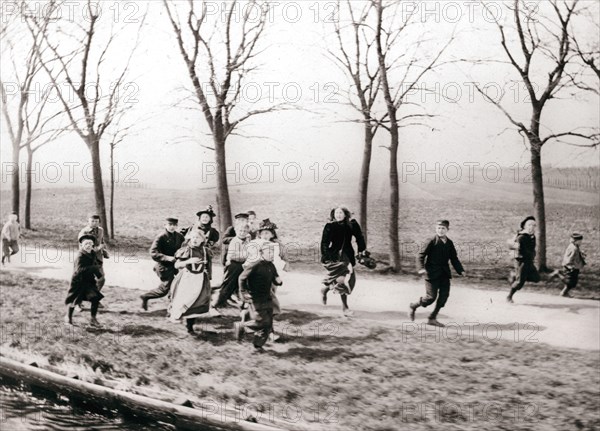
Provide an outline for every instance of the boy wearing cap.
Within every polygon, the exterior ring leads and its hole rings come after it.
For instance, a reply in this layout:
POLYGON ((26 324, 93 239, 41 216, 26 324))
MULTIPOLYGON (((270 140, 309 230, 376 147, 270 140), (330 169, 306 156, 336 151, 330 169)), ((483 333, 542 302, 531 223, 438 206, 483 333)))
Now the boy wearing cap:
POLYGON ((103 266, 103 259, 109 257, 104 239, 104 233, 103 228, 99 226, 100 222, 100 217, 97 215, 91 215, 88 219, 88 225, 79 232, 78 238, 84 235, 90 235, 94 237, 94 248, 95 254, 100 271, 102 275, 97 281, 99 290, 101 290, 105 283, 105 274, 103 266))
POLYGON ((570 297, 569 291, 577 286, 580 271, 586 264, 585 259, 586 255, 580 248, 581 242, 582 244, 583 235, 578 233, 573 233, 571 236, 570 243, 565 252, 562 263, 563 268, 552 273, 550 277, 551 279, 557 276, 560 277, 564 284, 564 287, 560 294, 562 297, 570 297))
POLYGON ((153 269, 161 281, 159 287, 140 296, 142 300, 142 309, 148 310, 148 300, 164 297, 170 292, 171 285, 176 274, 177 270, 174 265, 176 260, 175 254, 181 247, 184 241, 184 236, 177 231, 178 223, 178 219, 169 217, 165 219, 164 231, 155 238, 150 249, 150 256, 156 263, 153 269))
MULTIPOLYGON (((223 235, 222 242, 222 251, 221 262, 224 266, 226 265, 227 257, 228 246, 232 239, 236 237, 236 231, 234 226, 229 226, 225 231, 223 235)), ((239 224, 248 224, 249 219, 249 215, 246 213, 239 213, 234 216, 234 225, 239 224)))
POLYGON ((463 277, 466 276, 466 272, 458 258, 454 243, 446 236, 449 229, 449 220, 439 220, 436 225, 436 234, 432 239, 425 243, 417 257, 417 268, 420 275, 425 274, 426 295, 420 298, 419 301, 410 304, 410 318, 414 322, 417 307, 427 307, 437 300, 435 307, 428 319, 428 324, 434 326, 443 327, 444 325, 437 321, 437 315, 441 309, 446 303, 449 296, 450 288, 450 281, 452 277, 449 262, 451 262, 456 272, 463 277))
POLYGON ((80 249, 74 263, 74 269, 71 280, 70 286, 65 303, 68 307, 65 323, 73 325, 73 313, 76 305, 81 305, 82 301, 91 301, 91 325, 96 326, 101 326, 96 318, 97 313, 100 301, 103 297, 98 286, 97 281, 102 275, 94 249, 96 238, 92 235, 82 235, 79 237, 80 249))
POLYGON ((534 259, 536 255, 536 237, 535 239, 536 219, 532 216, 528 216, 520 224, 521 230, 517 234, 515 241, 515 268, 511 272, 509 276, 509 282, 511 285, 511 289, 507 298, 507 302, 512 303, 514 294, 522 288, 526 281, 535 282, 540 282, 540 276, 534 264, 534 259))
POLYGON ((249 227, 247 221, 247 217, 239 217, 238 213, 235 220, 235 228, 236 236, 229 240, 227 248, 223 280, 220 289, 218 297, 213 306, 216 309, 228 306, 227 302, 235 292, 237 294, 239 277, 243 270, 243 264, 246 260, 247 256, 247 247, 250 240, 249 231, 249 227))
POLYGON ((242 311, 241 316, 241 322, 237 322, 234 327, 237 339, 241 340, 246 328, 254 331, 253 346, 261 351, 272 331, 273 319, 273 308, 272 285, 281 286, 282 282, 273 263, 275 251, 275 244, 270 241, 262 241, 259 249, 260 255, 259 261, 245 269, 239 277, 239 286, 240 294, 244 302, 249 304, 249 308, 242 311))
POLYGON ((18 222, 18 215, 13 211, 8 217, 7 221, 4 225, 1 232, 2 252, 2 264, 4 265, 6 259, 10 264, 10 257, 19 251, 18 242, 20 235, 20 226, 18 222))

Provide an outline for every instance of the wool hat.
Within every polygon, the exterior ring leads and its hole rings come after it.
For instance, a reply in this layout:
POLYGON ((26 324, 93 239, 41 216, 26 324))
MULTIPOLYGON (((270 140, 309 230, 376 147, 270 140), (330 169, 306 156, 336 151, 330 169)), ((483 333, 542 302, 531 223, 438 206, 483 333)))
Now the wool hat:
POLYGON ((166 222, 172 224, 176 224, 174 225, 178 224, 178 219, 176 218, 171 217, 167 217, 165 220, 166 222))

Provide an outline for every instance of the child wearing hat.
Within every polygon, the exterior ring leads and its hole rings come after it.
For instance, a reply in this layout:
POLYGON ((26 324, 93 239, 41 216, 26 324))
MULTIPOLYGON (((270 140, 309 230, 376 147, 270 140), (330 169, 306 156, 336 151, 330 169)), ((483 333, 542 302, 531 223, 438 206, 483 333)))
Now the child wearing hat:
POLYGON ((18 242, 20 235, 20 226, 18 222, 18 215, 14 212, 8 215, 7 221, 4 225, 1 232, 2 252, 2 263, 4 266, 5 260, 10 264, 10 257, 19 251, 18 242))
POLYGON ((194 326, 196 318, 208 312, 210 308, 211 290, 208 274, 206 243, 206 238, 202 230, 196 229, 190 233, 188 242, 175 253, 175 266, 179 271, 173 283, 171 301, 169 307, 168 314, 171 321, 185 320, 188 334, 195 335, 194 326))
POLYGON ((68 307, 67 314, 64 321, 71 326, 73 323, 73 313, 76 305, 81 305, 82 301, 91 301, 91 318, 90 323, 94 326, 101 326, 96 318, 99 302, 103 297, 98 287, 97 280, 103 275, 100 269, 94 248, 96 238, 92 235, 81 235, 79 238, 80 249, 74 263, 74 270, 71 279, 70 285, 65 302, 68 307))
POLYGON ((466 272, 458 258, 456 249, 451 239, 446 236, 449 229, 449 220, 438 220, 436 224, 436 235, 431 239, 425 243, 417 257, 417 267, 419 275, 426 274, 425 282, 426 290, 426 295, 422 297, 416 302, 410 304, 410 318, 414 322, 417 307, 427 307, 437 300, 435 307, 428 319, 428 324, 434 326, 443 327, 445 325, 437 321, 437 316, 439 312, 445 305, 449 296, 450 288, 450 281, 452 277, 449 262, 451 263, 457 273, 462 276, 466 276, 466 272))
POLYGON ((248 257, 247 247, 250 240, 249 231, 249 227, 247 221, 247 217, 243 217, 238 214, 235 220, 235 237, 229 240, 227 248, 223 279, 217 299, 214 303, 213 308, 218 311, 219 308, 226 307, 232 296, 238 292, 239 281, 239 277, 243 270, 242 266, 248 257))
POLYGON ((102 227, 100 227, 100 217, 96 214, 88 216, 88 225, 83 228, 79 233, 78 238, 84 235, 90 235, 94 237, 94 249, 98 265, 102 275, 102 277, 97 281, 99 290, 101 290, 105 283, 105 274, 103 264, 104 258, 109 258, 109 256, 104 239, 104 231, 102 227))
MULTIPOLYGON (((273 223, 268 218, 261 221, 257 230, 258 239, 250 241, 248 245, 248 257, 246 261, 243 265, 243 268, 246 269, 252 266, 256 263, 260 262, 261 258, 260 249, 265 242, 269 242, 273 244, 274 252, 273 264, 278 272, 283 271, 287 271, 287 264, 281 242, 279 240, 276 233, 277 225, 273 223)), ((273 304, 273 317, 281 313, 280 303, 276 295, 278 286, 273 284, 271 288, 271 296, 273 304)), ((271 341, 277 341, 280 337, 275 333, 274 324, 270 336, 271 341)))
POLYGON ((282 282, 273 263, 275 248, 273 242, 260 240, 261 244, 258 250, 260 256, 258 261, 244 269, 239 278, 239 284, 240 294, 244 302, 249 304, 249 308, 242 311, 241 316, 241 322, 237 322, 234 327, 237 339, 241 340, 246 328, 254 331, 253 345, 257 349, 262 349, 272 331, 273 319, 273 306, 272 285, 280 286, 282 282))
POLYGON ((236 232, 235 225, 242 225, 249 224, 249 215, 246 213, 239 213, 234 216, 234 226, 229 226, 225 231, 223 235, 222 242, 222 249, 221 262, 224 266, 226 265, 228 248, 229 243, 237 236, 236 232))
POLYGON ((206 238, 206 248, 208 253, 207 258, 207 268, 209 279, 212 279, 212 263, 213 251, 212 249, 218 241, 220 237, 219 231, 212 227, 212 224, 216 215, 213 210, 211 204, 207 208, 196 213, 198 220, 192 225, 181 230, 181 234, 188 238, 189 234, 195 229, 201 230, 206 238))
POLYGON ((160 279, 160 284, 157 288, 141 295, 143 309, 148 310, 148 300, 164 297, 169 294, 173 280, 178 272, 174 264, 176 260, 174 256, 177 251, 183 244, 184 240, 184 236, 177 231, 178 223, 178 219, 170 217, 165 219, 164 229, 154 240, 150 248, 150 256, 156 263, 154 267, 154 271, 160 279))
POLYGON ((535 236, 536 222, 534 216, 528 216, 521 222, 520 226, 521 230, 517 234, 515 241, 515 256, 514 267, 509 276, 509 282, 511 285, 511 289, 507 298, 507 302, 512 303, 514 294, 522 288, 527 281, 538 283, 541 279, 538 271, 534 264, 534 259, 536 255, 536 240, 535 236))
POLYGON ((562 263, 562 269, 554 271, 549 278, 551 279, 557 276, 560 277, 564 284, 564 287, 560 294, 562 297, 570 297, 569 291, 577 286, 580 271, 586 264, 585 259, 586 255, 580 248, 583 239, 583 235, 579 233, 573 233, 564 255, 562 263))

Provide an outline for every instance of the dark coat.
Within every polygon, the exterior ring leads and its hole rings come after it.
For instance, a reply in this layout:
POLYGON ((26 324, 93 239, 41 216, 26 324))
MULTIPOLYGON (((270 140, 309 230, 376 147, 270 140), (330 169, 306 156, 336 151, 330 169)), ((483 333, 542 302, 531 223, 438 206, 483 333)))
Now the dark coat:
POLYGON ((155 238, 150 249, 150 256, 156 263, 155 270, 160 274, 161 271, 172 271, 174 267, 174 262, 170 261, 169 257, 174 257, 178 249, 180 249, 184 241, 184 237, 178 232, 171 233, 165 230, 155 238))
POLYGON ((533 262, 536 255, 536 240, 535 236, 524 232, 520 232, 517 236, 516 241, 518 245, 517 248, 517 253, 515 258, 520 261, 527 262, 533 262))
POLYGON ((334 221, 326 224, 323 231, 321 243, 321 262, 336 262, 340 260, 340 254, 344 253, 353 267, 356 263, 355 258, 355 252, 352 243, 352 237, 354 236, 356 240, 358 248, 358 252, 363 252, 366 248, 366 243, 359 224, 353 218, 348 222, 342 222, 334 221))
POLYGON ((248 294, 251 297, 253 302, 265 302, 271 300, 271 292, 272 284, 281 284, 275 281, 278 277, 278 273, 273 263, 262 260, 243 270, 239 278, 239 287, 243 297, 248 294))
POLYGON ((425 269, 427 273, 427 280, 449 279, 453 277, 448 263, 450 262, 458 274, 462 274, 465 270, 458 258, 456 249, 452 241, 448 237, 445 244, 437 235, 425 243, 417 257, 417 270, 425 269))
POLYGON ((101 300, 103 296, 98 289, 96 279, 103 277, 97 259, 96 252, 86 253, 80 251, 76 257, 74 264, 74 268, 68 293, 64 304, 79 304, 83 301, 101 300))

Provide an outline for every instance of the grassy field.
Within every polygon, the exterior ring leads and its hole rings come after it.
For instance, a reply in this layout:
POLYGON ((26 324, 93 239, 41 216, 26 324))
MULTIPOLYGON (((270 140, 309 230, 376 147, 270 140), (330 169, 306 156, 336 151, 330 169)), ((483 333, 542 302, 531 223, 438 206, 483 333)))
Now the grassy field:
MULTIPOLYGON (((421 243, 432 234, 432 225, 437 218, 444 217, 451 221, 450 236, 458 247, 461 260, 469 271, 469 280, 480 286, 483 280, 490 287, 504 286, 512 258, 505 241, 513 237, 521 218, 532 213, 531 198, 531 185, 502 181, 495 184, 463 181, 455 184, 428 182, 409 182, 401 184, 400 230, 402 274, 415 273, 415 253, 421 243)), ((260 219, 268 217, 279 225, 279 235, 286 245, 294 270, 322 271, 319 261, 319 242, 323 226, 327 219, 330 207, 338 203, 346 203, 352 210, 357 208, 357 193, 349 186, 314 184, 301 187, 292 185, 257 184, 252 186, 231 188, 232 212, 254 209, 260 219)), ((145 255, 154 236, 161 228, 164 216, 179 216, 182 227, 195 221, 195 212, 209 204, 216 206, 216 198, 212 190, 117 189, 115 205, 116 237, 112 247, 125 254, 138 253, 145 255)), ((585 238, 582 248, 588 253, 588 265, 581 274, 579 292, 573 291, 575 295, 597 297, 600 278, 600 197, 589 192, 546 188, 548 262, 551 267, 559 266, 571 232, 575 230, 582 232, 585 238)), ((25 242, 53 247, 75 247, 78 230, 85 223, 87 214, 95 210, 92 189, 34 189, 33 210, 33 231, 26 232, 25 242)), ((378 270, 371 272, 380 276, 387 260, 388 240, 387 228, 389 208, 386 188, 382 185, 371 190, 368 236, 368 247, 381 262, 378 270)), ((2 193, 2 208, 9 208, 10 193, 2 193)), ((558 284, 547 287, 540 285, 536 289, 557 292, 558 284)))
POLYGON ((76 327, 70 330, 63 326, 65 283, 3 272, 0 310, 3 355, 36 359, 67 371, 75 370, 87 380, 118 379, 122 388, 162 390, 239 409, 240 414, 252 414, 263 423, 277 423, 287 429, 364 430, 388 430, 404 428, 414 430, 560 430, 571 429, 592 430, 600 428, 598 405, 600 383, 597 352, 570 350, 529 342, 495 341, 478 336, 444 337, 437 341, 380 321, 355 319, 344 321, 311 312, 284 310, 276 325, 284 335, 280 342, 268 344, 265 354, 254 353, 249 342, 239 344, 233 340, 232 325, 236 317, 209 318, 197 326, 204 332, 196 338, 187 335, 184 326, 165 321, 164 310, 138 312, 138 291, 112 288, 110 310, 99 313, 102 329, 87 328, 88 311, 75 314, 76 327))

